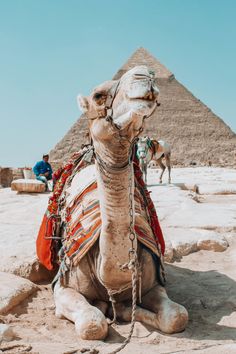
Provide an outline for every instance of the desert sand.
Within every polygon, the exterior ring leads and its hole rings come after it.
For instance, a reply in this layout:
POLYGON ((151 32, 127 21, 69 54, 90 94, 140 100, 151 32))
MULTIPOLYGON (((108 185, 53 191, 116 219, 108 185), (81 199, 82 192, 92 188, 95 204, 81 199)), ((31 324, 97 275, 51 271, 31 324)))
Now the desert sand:
MULTIPOLYGON (((132 340, 121 353, 149 354, 156 353, 236 353, 236 175, 236 171, 231 168, 174 168, 172 174, 172 185, 165 184, 168 175, 164 175, 164 185, 158 185, 158 171, 149 169, 148 174, 148 183, 167 244, 166 265, 168 294, 174 300, 186 306, 189 312, 189 324, 184 332, 172 335, 164 335, 139 323, 136 323, 132 340)), ((128 334, 130 325, 126 323, 111 325, 108 338, 104 341, 85 342, 78 339, 75 332, 74 325, 67 320, 60 320, 55 317, 55 310, 48 273, 38 266, 35 254, 35 241, 39 225, 47 204, 49 194, 19 194, 9 189, 0 189, 0 198, 0 276, 0 323, 8 324, 14 333, 10 341, 3 340, 0 347, 3 353, 23 353, 58 354, 86 352, 108 354, 118 347, 128 334)))

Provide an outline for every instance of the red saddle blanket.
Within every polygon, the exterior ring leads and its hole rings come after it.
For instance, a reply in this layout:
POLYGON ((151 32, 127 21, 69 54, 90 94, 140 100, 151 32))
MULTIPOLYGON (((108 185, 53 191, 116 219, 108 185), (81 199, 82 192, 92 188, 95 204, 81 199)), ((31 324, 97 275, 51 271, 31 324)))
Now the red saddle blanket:
MULTIPOLYGON (((75 265, 80 261, 100 236, 101 222, 99 200, 93 196, 97 188, 97 183, 93 182, 88 186, 73 199, 65 209, 66 233, 62 240, 63 256, 68 258, 70 262, 75 265), (90 200, 85 206, 82 202, 85 198, 90 200)), ((40 261, 47 269, 52 270, 58 263, 58 251, 56 247, 58 240, 58 227, 60 223, 60 198, 66 183, 67 187, 75 174, 90 164, 92 159, 87 157, 92 151, 92 147, 87 147, 74 154, 67 164, 53 175, 55 185, 53 194, 49 200, 48 207, 42 221, 37 238, 36 245, 37 255, 40 261)), ((161 252, 164 256, 165 246, 163 235, 159 223, 155 208, 145 184, 142 178, 142 173, 135 158, 134 157, 133 162, 135 181, 135 192, 134 197, 137 205, 146 210, 147 220, 141 224, 135 223, 135 230, 138 240, 159 256, 161 252)))

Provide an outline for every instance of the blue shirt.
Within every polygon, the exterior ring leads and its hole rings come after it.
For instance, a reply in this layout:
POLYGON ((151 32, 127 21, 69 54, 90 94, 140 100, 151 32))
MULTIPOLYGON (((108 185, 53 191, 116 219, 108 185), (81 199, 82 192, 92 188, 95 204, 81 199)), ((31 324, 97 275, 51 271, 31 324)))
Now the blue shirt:
POLYGON ((46 174, 44 173, 49 172, 49 176, 48 174, 47 179, 51 179, 52 177, 52 171, 53 173, 51 166, 47 161, 46 163, 43 159, 42 161, 37 162, 33 168, 33 171, 36 176, 39 176, 41 174, 46 174))

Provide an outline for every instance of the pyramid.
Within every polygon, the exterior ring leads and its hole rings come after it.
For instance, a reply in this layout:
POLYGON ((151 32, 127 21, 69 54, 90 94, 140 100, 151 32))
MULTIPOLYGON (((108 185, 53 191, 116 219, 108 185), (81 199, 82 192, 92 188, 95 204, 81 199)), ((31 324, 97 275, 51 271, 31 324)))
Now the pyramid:
MULTIPOLYGON (((146 65, 155 71, 160 92, 160 101, 161 105, 146 123, 143 135, 148 135, 153 138, 164 140, 169 143, 172 149, 172 164, 178 166, 189 166, 193 164, 199 166, 211 165, 216 166, 221 166, 236 167, 236 134, 215 114, 180 83, 171 72, 144 48, 139 48, 133 54, 114 76, 113 79, 118 79, 128 70, 137 65, 146 65)), ((50 158, 53 163, 57 165, 67 160, 71 154, 79 149, 82 144, 87 142, 87 136, 88 128, 86 118, 83 114, 50 153, 50 158)))

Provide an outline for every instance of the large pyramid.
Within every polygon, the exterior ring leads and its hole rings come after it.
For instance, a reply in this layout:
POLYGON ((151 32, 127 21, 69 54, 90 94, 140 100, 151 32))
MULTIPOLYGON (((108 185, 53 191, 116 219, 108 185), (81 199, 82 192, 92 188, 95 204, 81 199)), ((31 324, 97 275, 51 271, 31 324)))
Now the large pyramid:
MULTIPOLYGON (((146 65, 155 71, 158 81, 158 85, 160 89, 160 99, 161 105, 154 114, 154 116, 146 122, 146 126, 143 134, 159 139, 167 141, 172 147, 172 160, 174 165, 187 166, 193 163, 197 165, 202 165, 227 166, 236 167, 236 134, 217 116, 212 111, 176 80, 174 74, 172 73, 154 57, 143 48, 139 48, 134 53, 116 74, 112 79, 118 79, 122 76, 124 72, 137 65, 146 65)), ((87 125, 86 118, 83 114, 50 153, 51 161, 59 164, 67 159, 72 153, 80 148, 81 144, 87 142, 86 134, 88 130, 87 125)))

